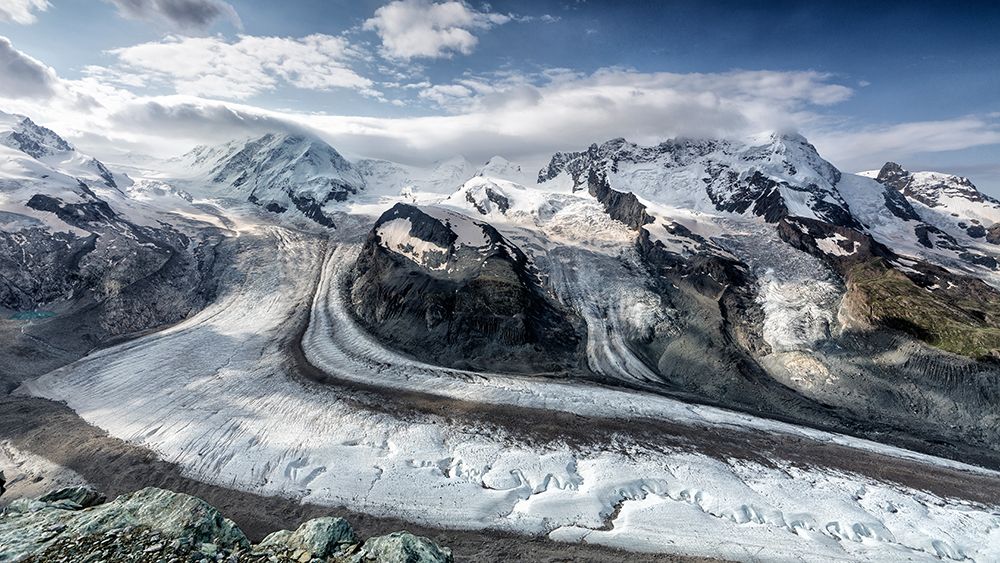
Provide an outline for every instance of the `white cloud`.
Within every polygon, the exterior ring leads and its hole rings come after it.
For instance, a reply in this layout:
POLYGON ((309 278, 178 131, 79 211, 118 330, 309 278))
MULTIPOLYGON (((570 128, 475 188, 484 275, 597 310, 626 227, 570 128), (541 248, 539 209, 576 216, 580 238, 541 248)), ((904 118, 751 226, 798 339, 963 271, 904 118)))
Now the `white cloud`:
POLYGON ((369 95, 378 95, 371 80, 361 76, 349 67, 349 63, 361 55, 342 38, 323 34, 315 34, 300 38, 266 37, 241 35, 232 43, 221 37, 181 37, 169 36, 160 41, 141 44, 111 51, 121 61, 121 67, 112 69, 90 68, 92 75, 117 76, 120 82, 128 85, 166 83, 182 94, 242 100, 276 88, 282 83, 309 90, 353 89, 369 95))
POLYGON ((193 30, 198 31, 206 29, 219 19, 226 19, 240 29, 242 24, 236 10, 229 4, 220 0, 104 0, 116 6, 122 16, 131 19, 142 20, 165 25, 179 31, 193 30))
POLYGON ((0 22, 4 21, 24 25, 32 24, 37 20, 36 11, 46 11, 50 5, 48 0, 0 0, 0 22))
POLYGON ((1000 145, 1000 116, 991 115, 979 116, 974 115, 945 120, 914 122, 879 126, 825 131, 821 130, 812 135, 812 141, 822 153, 845 169, 851 171, 878 168, 888 160, 905 161, 917 155, 960 150, 981 146, 1000 145))
POLYGON ((47 98, 53 95, 57 77, 53 70, 37 60, 16 49, 6 37, 0 37, 0 96, 12 98, 30 97, 47 98))
POLYGON ((418 57, 435 58, 451 56, 455 53, 470 54, 479 41, 472 31, 488 29, 511 21, 511 16, 487 11, 478 11, 459 1, 433 2, 426 0, 397 0, 377 9, 373 17, 364 22, 364 29, 375 31, 382 40, 383 54, 390 57, 407 60, 418 57))

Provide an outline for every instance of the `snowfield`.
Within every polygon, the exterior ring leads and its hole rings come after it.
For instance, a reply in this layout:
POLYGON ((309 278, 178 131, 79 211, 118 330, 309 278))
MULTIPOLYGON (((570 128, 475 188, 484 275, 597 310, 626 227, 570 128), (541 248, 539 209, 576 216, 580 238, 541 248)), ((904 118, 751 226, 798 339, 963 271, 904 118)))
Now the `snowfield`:
MULTIPOLYGON (((217 484, 447 527, 500 529, 641 550, 745 560, 904 561, 941 559, 987 561, 1000 559, 1000 517, 995 508, 947 498, 858 475, 818 468, 805 468, 777 459, 768 464, 713 457, 612 435, 603 447, 581 447, 555 440, 539 446, 512 430, 412 411, 372 408, 343 387, 321 385, 297 377, 288 353, 303 322, 309 322, 301 342, 308 361, 334 378, 465 401, 563 411, 589 417, 657 419, 736 432, 757 429, 971 471, 985 471, 879 444, 645 394, 523 377, 479 375, 421 364, 381 347, 355 325, 345 310, 341 285, 359 247, 350 241, 322 240, 311 234, 243 219, 237 222, 241 270, 227 275, 226 292, 202 313, 171 328, 94 354, 24 385, 20 391, 65 402, 86 420, 125 440, 151 448, 197 478, 217 484)), ((640 363, 614 342, 594 340, 589 359, 605 370, 630 370, 640 363)), ((640 293, 618 305, 632 317, 644 317, 640 293)), ((594 291, 595 279, 580 285, 594 291)), ((602 323, 596 314, 587 323, 602 323)))

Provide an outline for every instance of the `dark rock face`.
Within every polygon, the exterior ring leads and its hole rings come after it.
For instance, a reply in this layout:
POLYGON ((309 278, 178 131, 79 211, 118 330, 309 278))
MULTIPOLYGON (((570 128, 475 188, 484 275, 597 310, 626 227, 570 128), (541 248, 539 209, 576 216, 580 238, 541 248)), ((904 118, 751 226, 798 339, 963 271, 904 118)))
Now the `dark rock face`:
POLYGON ((499 368, 513 372, 560 372, 577 365, 582 342, 576 317, 547 294, 524 254, 487 223, 470 223, 484 234, 484 246, 477 248, 460 244, 459 237, 448 221, 433 217, 410 205, 398 204, 379 218, 367 239, 357 263, 351 294, 354 311, 363 325, 386 342, 422 360, 441 365, 477 370, 495 370, 499 368), (380 235, 380 228, 394 221, 407 221, 410 240, 415 244, 429 243, 444 251, 439 255, 427 256, 425 263, 417 263, 405 254, 413 246, 391 249, 380 235))
MULTIPOLYGON (((488 200, 496 205, 500 212, 505 214, 510 207, 510 203, 507 197, 490 187, 486 187, 485 190, 486 196, 488 200)), ((475 207, 477 211, 484 215, 488 215, 490 212, 477 202, 471 192, 466 192, 466 200, 475 207)))
POLYGON ((987 241, 993 244, 1000 244, 1000 223, 992 225, 988 228, 985 236, 987 241))
POLYGON ((985 238, 987 235, 987 230, 981 225, 974 225, 966 227, 966 231, 969 236, 973 238, 985 238))
POLYGON ((886 190, 883 194, 885 202, 886 208, 897 217, 905 221, 922 221, 922 219, 902 193, 897 190, 886 190))
MULTIPOLYGON (((85 191, 85 201, 68 203, 47 194, 36 194, 27 201, 30 208, 52 214, 77 230, 71 232, 57 231, 38 225, 10 232, 0 230, 0 306, 19 315, 40 315, 23 329, 4 360, 24 367, 50 365, 49 369, 77 358, 88 350, 117 338, 177 322, 206 306, 215 296, 217 282, 214 271, 224 234, 213 228, 188 235, 165 224, 155 227, 134 224, 116 212, 104 201, 85 191)), ((3 377, 4 391, 21 377, 7 372, 3 377)))

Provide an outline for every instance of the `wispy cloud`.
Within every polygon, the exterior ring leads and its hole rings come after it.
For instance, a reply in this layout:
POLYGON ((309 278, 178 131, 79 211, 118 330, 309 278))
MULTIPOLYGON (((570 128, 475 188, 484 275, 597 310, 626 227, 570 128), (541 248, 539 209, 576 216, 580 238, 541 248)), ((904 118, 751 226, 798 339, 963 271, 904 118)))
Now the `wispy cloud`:
POLYGON ((166 83, 181 94, 243 100, 285 84, 309 90, 352 89, 370 95, 380 95, 373 90, 373 82, 349 68, 350 62, 363 56, 343 38, 329 35, 315 34, 300 38, 268 37, 242 35, 231 41, 218 37, 187 37, 169 36, 161 40, 110 51, 121 64, 111 69, 92 67, 88 70, 92 75, 113 78, 126 85, 166 83))
POLYGON ((36 12, 46 11, 50 5, 48 0, 0 0, 0 22, 4 21, 24 25, 31 24, 38 20, 36 12))
POLYGON ((960 150, 981 146, 1000 144, 1000 115, 971 115, 944 120, 911 122, 834 130, 819 130, 811 136, 814 143, 829 158, 848 170, 876 168, 888 160, 904 161, 921 154, 960 150))

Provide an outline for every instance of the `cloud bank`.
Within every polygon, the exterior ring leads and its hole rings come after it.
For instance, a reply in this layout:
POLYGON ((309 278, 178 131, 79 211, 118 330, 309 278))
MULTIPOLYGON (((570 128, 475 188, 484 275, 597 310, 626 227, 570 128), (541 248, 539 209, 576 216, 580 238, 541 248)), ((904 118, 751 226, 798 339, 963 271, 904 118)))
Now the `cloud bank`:
MULTIPOLYGON (((831 110, 857 93, 832 75, 811 71, 739 71, 716 73, 655 73, 608 67, 588 74, 556 69, 529 75, 511 72, 482 76, 469 75, 445 84, 412 83, 422 100, 438 108, 438 115, 393 118, 331 115, 264 108, 219 99, 241 100, 284 84, 313 89, 346 88, 360 91, 377 86, 346 67, 352 49, 343 38, 317 35, 299 39, 241 36, 236 39, 172 37, 114 52, 140 87, 158 81, 174 87, 178 93, 165 96, 139 95, 97 71, 78 81, 60 78, 49 68, 0 38, 0 71, 11 79, 0 82, 0 109, 27 114, 76 141, 81 148, 99 156, 133 150, 163 156, 179 154, 196 144, 212 143, 274 131, 313 131, 350 156, 381 158, 422 165, 459 155, 482 161, 498 154, 534 165, 559 150, 579 150, 617 136, 648 145, 674 137, 742 137, 770 130, 801 132, 813 141, 824 155, 845 172, 876 167, 886 160, 909 161, 915 155, 1000 145, 1000 115, 971 115, 945 120, 860 126, 831 116, 831 110)), ((978 183, 1000 189, 1000 179, 974 178, 978 183)))

